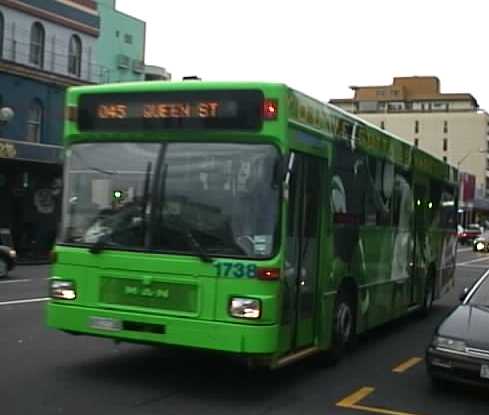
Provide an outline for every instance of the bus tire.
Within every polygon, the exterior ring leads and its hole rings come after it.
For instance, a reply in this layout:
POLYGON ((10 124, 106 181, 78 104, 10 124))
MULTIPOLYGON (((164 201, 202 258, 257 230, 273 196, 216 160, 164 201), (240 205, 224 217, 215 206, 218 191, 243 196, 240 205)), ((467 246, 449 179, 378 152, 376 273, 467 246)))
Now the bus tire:
POLYGON ((336 297, 333 315, 332 326, 332 338, 331 347, 328 353, 328 359, 330 363, 336 363, 342 358, 346 351, 350 349, 354 346, 356 339, 356 304, 353 290, 342 287, 336 297))
POLYGON ((433 307, 434 297, 434 274, 432 271, 426 279, 423 299, 423 303, 421 309, 421 316, 424 317, 428 316, 431 311, 433 307))

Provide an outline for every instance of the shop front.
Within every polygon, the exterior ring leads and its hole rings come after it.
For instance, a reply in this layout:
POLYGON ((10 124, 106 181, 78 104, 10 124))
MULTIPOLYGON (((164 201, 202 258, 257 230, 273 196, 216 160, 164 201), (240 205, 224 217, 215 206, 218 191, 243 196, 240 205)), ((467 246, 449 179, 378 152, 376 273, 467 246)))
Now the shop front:
POLYGON ((60 217, 62 178, 62 147, 49 145, 27 143, 13 140, 0 139, 0 228, 5 228, 10 230, 15 248, 20 262, 37 261, 46 260, 55 241, 60 217))

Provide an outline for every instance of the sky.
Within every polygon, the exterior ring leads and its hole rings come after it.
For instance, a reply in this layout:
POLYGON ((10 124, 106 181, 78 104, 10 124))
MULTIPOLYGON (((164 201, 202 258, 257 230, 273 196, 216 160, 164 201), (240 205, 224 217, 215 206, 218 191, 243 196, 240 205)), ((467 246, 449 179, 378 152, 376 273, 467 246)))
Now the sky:
POLYGON ((323 101, 335 98, 353 98, 351 86, 390 85, 395 76, 436 76, 441 80, 441 93, 470 93, 476 98, 481 108, 489 111, 489 0, 483 0, 281 0, 116 0, 118 10, 144 20, 146 24, 146 63, 165 67, 172 75, 173 80, 180 80, 182 76, 196 75, 205 80, 232 80, 281 82, 323 101))

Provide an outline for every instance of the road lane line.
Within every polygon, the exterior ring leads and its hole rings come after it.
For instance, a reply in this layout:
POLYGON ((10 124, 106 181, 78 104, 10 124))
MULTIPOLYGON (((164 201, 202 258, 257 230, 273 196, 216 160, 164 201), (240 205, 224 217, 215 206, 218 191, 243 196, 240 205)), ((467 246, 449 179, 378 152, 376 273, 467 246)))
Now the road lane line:
POLYGON ((462 266, 464 265, 471 264, 477 262, 488 261, 489 259, 489 257, 482 257, 484 258, 479 258, 472 260, 459 263, 456 264, 457 266, 462 265, 462 266))
POLYGON ((375 389, 371 387, 363 387, 358 390, 337 403, 336 406, 345 407, 351 407, 355 405, 360 401, 364 399, 367 396, 374 392, 375 389))
POLYGON ((466 252, 471 251, 474 249, 472 248, 460 248, 462 249, 457 249, 457 252, 466 252))
POLYGON ((48 301, 51 298, 35 298, 31 299, 27 299, 15 300, 0 302, 0 306, 12 305, 29 303, 42 302, 48 301))
POLYGON ((20 279, 16 280, 12 280, 4 281, 0 281, 0 284, 12 284, 16 283, 29 282, 33 280, 31 279, 20 279))
POLYGON ((458 265, 456 266, 463 267, 474 268, 479 269, 483 269, 487 270, 489 267, 489 266, 475 265, 458 265))
POLYGON ((423 359, 419 357, 413 357, 399 365, 392 370, 395 373, 403 373, 405 372, 422 361, 423 359))
POLYGON ((360 401, 375 391, 375 388, 369 387, 363 387, 358 390, 337 403, 336 402, 336 406, 344 408, 353 409, 366 412, 388 415, 416 415, 412 413, 396 411, 383 408, 372 407, 361 405, 357 405, 360 401))

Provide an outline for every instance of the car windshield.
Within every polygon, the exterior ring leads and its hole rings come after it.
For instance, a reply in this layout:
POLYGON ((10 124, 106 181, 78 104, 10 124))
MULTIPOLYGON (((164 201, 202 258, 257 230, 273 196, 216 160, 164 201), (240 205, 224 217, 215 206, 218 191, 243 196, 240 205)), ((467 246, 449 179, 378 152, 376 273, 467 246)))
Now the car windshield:
POLYGON ((468 301, 468 304, 473 305, 480 306, 489 307, 489 278, 485 278, 483 282, 481 283, 477 289, 472 295, 468 301))
POLYGON ((224 255, 263 258, 272 256, 278 226, 279 188, 275 174, 280 153, 271 145, 211 143, 84 143, 73 145, 67 153, 62 243, 92 245, 103 240, 104 246, 125 249, 137 249, 194 254, 196 246, 210 255, 224 255))

